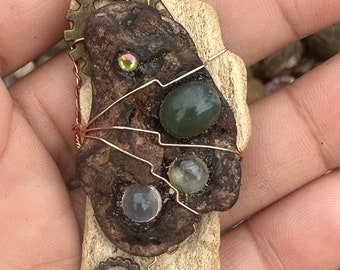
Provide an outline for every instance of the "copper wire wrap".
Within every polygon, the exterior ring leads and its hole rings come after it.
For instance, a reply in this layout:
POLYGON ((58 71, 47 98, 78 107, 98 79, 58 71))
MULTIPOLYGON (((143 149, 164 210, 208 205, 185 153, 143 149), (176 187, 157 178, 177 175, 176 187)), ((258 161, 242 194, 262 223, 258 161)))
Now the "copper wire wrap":
MULTIPOLYGON (((148 86, 155 83, 164 88, 169 86, 202 69, 206 67, 209 62, 227 52, 226 48, 204 61, 202 65, 188 72, 165 84, 157 79, 153 79, 122 96, 108 106, 102 111, 89 120, 85 126, 82 125, 79 99, 81 86, 82 82, 78 67, 76 62, 74 62, 74 74, 76 78, 75 97, 76 95, 76 121, 73 127, 76 133, 75 140, 77 147, 80 148, 84 139, 86 138, 100 141, 114 149, 130 157, 149 165, 151 174, 166 183, 176 194, 176 202, 191 212, 197 215, 201 214, 180 201, 180 193, 178 189, 171 184, 169 180, 159 175, 154 172, 154 164, 147 160, 133 154, 123 149, 100 137, 88 134, 88 133, 101 130, 128 130, 132 132, 142 132, 152 134, 157 136, 159 145, 165 147, 177 147, 200 148, 207 148, 232 153, 241 157, 241 152, 237 149, 230 149, 217 146, 207 145, 176 144, 163 143, 160 132, 155 131, 122 126, 107 126, 91 128, 90 127, 95 121, 111 109, 118 103, 130 96, 144 89, 148 86)), ((75 44, 84 40, 84 38, 76 39, 71 45, 72 49, 75 45, 75 44)))
MULTIPOLYGON (((83 129, 82 128, 81 120, 80 99, 80 90, 82 86, 82 79, 80 75, 78 67, 78 63, 75 61, 73 61, 73 73, 75 77, 76 81, 76 85, 74 90, 75 98, 75 125, 74 123, 73 128, 75 131, 75 138, 76 148, 80 148, 82 144, 82 139, 83 135, 81 134, 83 129)), ((84 38, 80 38, 75 40, 70 44, 70 49, 73 50, 75 49, 75 45, 80 42, 84 41, 84 38)))

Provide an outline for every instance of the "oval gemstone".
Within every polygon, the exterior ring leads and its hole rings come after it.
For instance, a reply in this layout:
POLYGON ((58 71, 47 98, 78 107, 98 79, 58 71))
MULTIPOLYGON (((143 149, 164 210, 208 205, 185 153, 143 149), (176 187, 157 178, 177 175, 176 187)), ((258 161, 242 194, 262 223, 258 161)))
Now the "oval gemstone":
POLYGON ((189 138, 198 135, 213 125, 217 120, 221 111, 221 101, 213 85, 206 83, 195 82, 193 83, 185 83, 169 93, 164 99, 160 109, 160 121, 166 131, 173 136, 179 138, 189 138))
POLYGON ((177 159, 170 165, 168 172, 170 181, 180 192, 189 193, 194 193, 200 191, 207 184, 209 177, 209 171, 204 161, 197 157, 192 155, 188 155, 177 159))
POLYGON ((139 61, 137 57, 133 53, 127 52, 119 55, 117 60, 118 62, 118 64, 122 71, 127 72, 131 72, 137 69, 139 65, 139 61))
POLYGON ((127 217, 134 221, 139 222, 146 222, 151 220, 156 217, 161 209, 162 205, 162 199, 160 194, 158 190, 152 185, 146 186, 138 184, 134 184, 127 188, 123 195, 122 200, 122 205, 124 213, 127 217))

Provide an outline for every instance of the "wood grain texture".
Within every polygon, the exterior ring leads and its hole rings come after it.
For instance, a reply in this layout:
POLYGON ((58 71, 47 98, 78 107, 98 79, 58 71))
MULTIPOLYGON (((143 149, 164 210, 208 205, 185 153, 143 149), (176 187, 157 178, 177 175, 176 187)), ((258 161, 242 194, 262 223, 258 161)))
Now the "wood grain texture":
MULTIPOLYGON (((204 216, 200 225, 197 229, 196 233, 183 242, 174 254, 166 254, 159 256, 152 270, 161 269, 179 270, 210 269, 219 270, 219 251, 220 232, 218 214, 212 213, 204 216)), ((246 102, 246 73, 244 65, 240 58, 228 51, 220 57, 211 62, 207 68, 219 88, 229 103, 235 115, 238 130, 237 137, 237 145, 240 151, 246 147, 250 134, 250 127, 249 114, 246 102)), ((200 58, 204 61, 224 48, 219 28, 217 16, 210 6, 199 1, 191 0, 163 0, 164 4, 170 12, 174 19, 184 26, 196 44, 200 58)), ((105 236, 99 227, 94 216, 92 207, 89 199, 87 199, 81 270, 91 270, 98 266, 100 262, 112 257, 120 256, 133 259, 145 270, 155 259, 132 256, 116 248, 105 236)), ((84 122, 88 120, 91 101, 91 79, 82 73, 83 82, 80 98, 82 113, 84 122)))

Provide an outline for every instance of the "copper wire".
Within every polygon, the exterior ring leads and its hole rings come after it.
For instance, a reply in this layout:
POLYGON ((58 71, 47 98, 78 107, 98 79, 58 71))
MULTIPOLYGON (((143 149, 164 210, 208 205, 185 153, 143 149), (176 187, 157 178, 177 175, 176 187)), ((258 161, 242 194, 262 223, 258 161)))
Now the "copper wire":
MULTIPOLYGON (((80 75, 78 67, 78 63, 75 61, 73 61, 73 73, 75 77, 76 81, 76 85, 74 90, 75 98, 75 123, 73 127, 75 131, 75 141, 77 148, 80 148, 82 143, 81 141, 82 137, 81 117, 80 104, 80 90, 82 86, 82 79, 80 75)), ((84 38, 80 38, 75 40, 70 44, 70 49, 74 51, 76 44, 84 40, 84 38)))
MULTIPOLYGON (((176 147, 199 148, 205 148, 223 151, 227 152, 231 152, 235 154, 241 154, 237 151, 225 148, 208 145, 175 144, 163 143, 161 139, 161 135, 159 132, 155 131, 141 129, 128 127, 118 126, 108 126, 104 127, 94 128, 86 130, 86 132, 102 130, 130 130, 130 131, 147 133, 157 135, 158 139, 158 144, 165 147, 176 147)), ((128 152, 102 138, 95 136, 85 135, 86 138, 90 138, 99 140, 113 148, 137 160, 144 162, 150 166, 150 173, 163 181, 171 188, 175 191, 176 195, 176 202, 188 210, 197 215, 201 214, 192 209, 180 201, 180 193, 177 188, 174 187, 168 180, 154 172, 154 165, 149 161, 128 152)))
POLYGON ((197 230, 197 226, 194 222, 193 227, 192 235, 193 234, 195 234, 197 230))
POLYGON ((160 81, 157 79, 153 79, 142 85, 122 96, 112 103, 102 111, 91 119, 86 126, 87 129, 91 124, 108 111, 114 106, 121 101, 141 90, 154 83, 156 83, 163 88, 165 88, 179 81, 196 72, 202 69, 207 66, 209 62, 221 55, 227 51, 227 49, 223 49, 223 50, 213 56, 209 58, 200 66, 184 74, 169 82, 165 84, 164 84, 160 81))
POLYGON ((177 252, 177 251, 180 247, 180 245, 179 244, 169 247, 168 252, 167 250, 167 254, 172 255, 177 252))
MULTIPOLYGON (((76 62, 74 62, 74 73, 76 77, 76 82, 77 84, 75 89, 76 101, 76 121, 75 125, 76 135, 76 141, 77 147, 80 147, 84 138, 93 139, 100 141, 120 152, 144 163, 149 165, 151 174, 166 183, 169 187, 175 191, 176 195, 176 202, 180 205, 196 215, 200 215, 201 214, 180 201, 180 191, 170 183, 170 181, 154 172, 154 165, 149 161, 133 154, 111 143, 103 138, 87 134, 91 132, 102 130, 128 130, 136 132, 142 132, 152 134, 157 136, 159 145, 166 147, 182 147, 205 148, 229 152, 236 154, 240 156, 240 151, 216 146, 206 145, 176 144, 164 143, 159 132, 155 131, 123 126, 109 126, 89 128, 94 122, 117 104, 128 97, 142 90, 151 84, 156 83, 163 88, 167 87, 202 69, 207 66, 209 62, 218 57, 227 51, 227 49, 220 50, 221 51, 204 61, 202 65, 184 74, 169 82, 164 84, 157 79, 153 79, 131 91, 119 98, 94 117, 83 127, 81 123, 81 118, 79 97, 81 85, 81 77, 79 73, 78 67, 76 62)), ((71 48, 73 48, 76 43, 85 40, 83 38, 76 40, 72 43, 71 48)))
POLYGON ((111 143, 103 138, 97 137, 98 136, 85 135, 85 138, 89 138, 94 139, 101 141, 107 145, 126 155, 149 165, 150 167, 150 173, 154 176, 163 181, 172 189, 175 191, 176 195, 176 202, 191 212, 197 215, 201 215, 198 212, 192 209, 180 201, 180 197, 179 199, 180 194, 178 190, 165 178, 159 175, 154 172, 154 166, 151 162, 133 154, 125 150, 124 150, 117 146, 111 143))
POLYGON ((209 145, 186 144, 178 144, 164 143, 162 140, 161 135, 159 132, 155 131, 136 128, 131 127, 119 126, 105 126, 107 127, 92 128, 88 129, 84 132, 88 132, 102 130, 128 130, 136 132, 140 132, 152 134, 157 136, 158 140, 157 140, 159 145, 166 147, 173 147, 194 148, 206 148, 210 149, 223 151, 228 152, 230 152, 237 155, 241 155, 239 151, 221 147, 209 145))
POLYGON ((149 265, 147 269, 149 270, 153 270, 152 269, 155 265, 157 261, 157 257, 155 255, 153 262, 149 265))

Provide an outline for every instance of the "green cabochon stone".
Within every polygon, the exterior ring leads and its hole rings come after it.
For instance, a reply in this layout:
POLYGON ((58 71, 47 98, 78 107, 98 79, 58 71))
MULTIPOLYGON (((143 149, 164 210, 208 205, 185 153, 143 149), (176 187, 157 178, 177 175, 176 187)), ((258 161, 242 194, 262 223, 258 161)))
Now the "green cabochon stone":
POLYGON ((160 121, 166 131, 173 136, 177 138, 189 138, 198 135, 213 125, 217 120, 221 111, 221 101, 213 85, 206 83, 194 82, 192 83, 185 83, 169 93, 164 99, 160 109, 160 121))

